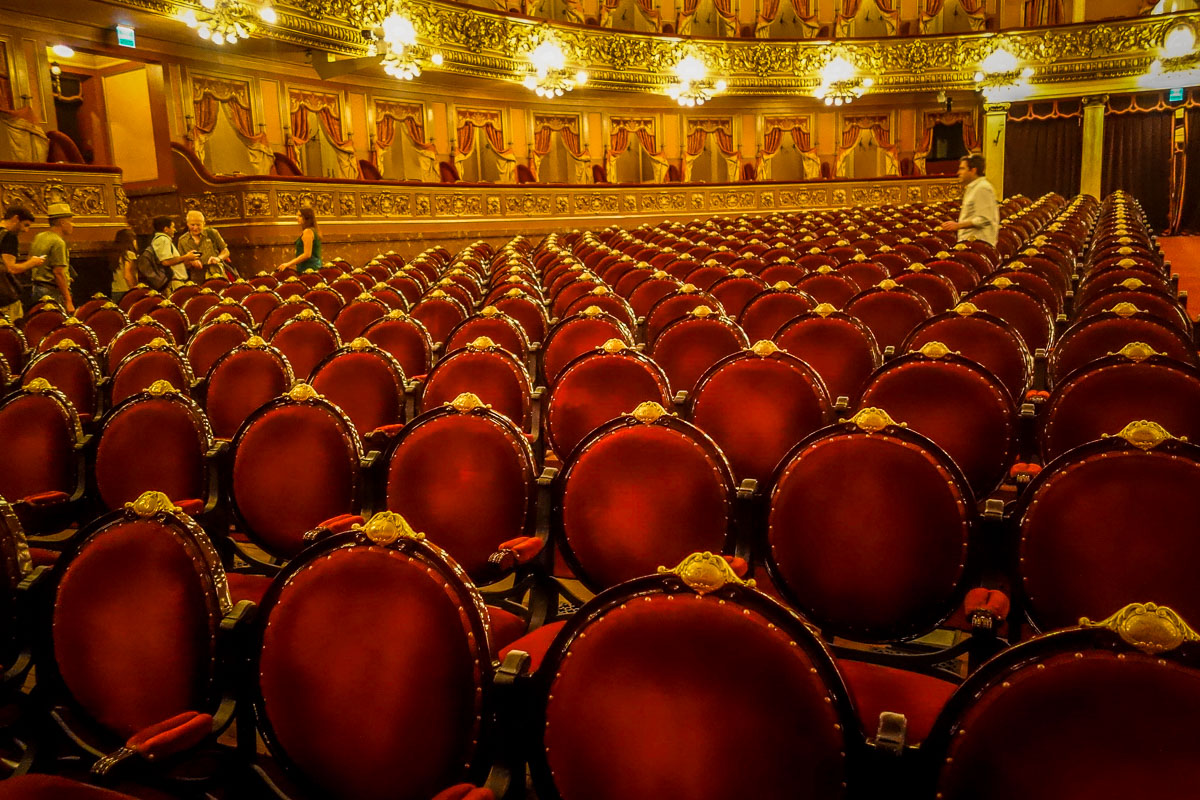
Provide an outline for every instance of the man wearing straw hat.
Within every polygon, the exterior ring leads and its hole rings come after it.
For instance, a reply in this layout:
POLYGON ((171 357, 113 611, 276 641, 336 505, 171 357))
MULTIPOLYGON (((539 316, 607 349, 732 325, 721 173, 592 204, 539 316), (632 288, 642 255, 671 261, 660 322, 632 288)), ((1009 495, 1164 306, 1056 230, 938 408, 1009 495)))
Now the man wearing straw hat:
POLYGON ((49 229, 41 232, 34 238, 29 251, 30 257, 42 257, 44 262, 32 270, 33 291, 32 296, 35 303, 43 297, 49 297, 62 305, 68 314, 73 314, 75 309, 70 290, 73 273, 69 260, 69 251, 66 240, 73 230, 73 213, 66 203, 59 202, 48 205, 49 229))

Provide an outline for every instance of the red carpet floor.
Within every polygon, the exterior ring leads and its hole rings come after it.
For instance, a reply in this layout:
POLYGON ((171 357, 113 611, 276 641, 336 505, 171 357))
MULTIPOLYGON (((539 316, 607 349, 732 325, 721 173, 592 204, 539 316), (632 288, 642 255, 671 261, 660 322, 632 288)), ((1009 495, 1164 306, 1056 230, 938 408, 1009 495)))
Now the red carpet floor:
POLYGON ((1180 276, 1179 290, 1189 292, 1188 310, 1191 317, 1196 320, 1200 314, 1200 236, 1186 236, 1162 237, 1158 240, 1167 260, 1171 262, 1171 270, 1180 276))

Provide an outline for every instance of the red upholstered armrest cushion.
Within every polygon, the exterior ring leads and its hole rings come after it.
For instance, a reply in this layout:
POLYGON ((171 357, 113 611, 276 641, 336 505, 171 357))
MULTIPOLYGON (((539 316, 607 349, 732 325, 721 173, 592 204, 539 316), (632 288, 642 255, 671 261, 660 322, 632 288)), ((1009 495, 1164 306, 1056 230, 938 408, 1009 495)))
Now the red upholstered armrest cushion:
POLYGON ((394 424, 382 425, 370 432, 370 436, 381 436, 390 438, 398 434, 404 427, 404 423, 396 423, 394 424))
POLYGON ((188 711, 148 727, 133 735, 126 743, 126 748, 151 761, 183 752, 197 745, 212 733, 213 718, 210 714, 188 711))
POLYGON ((1006 594, 998 590, 977 587, 969 591, 964 600, 964 609, 967 618, 974 628, 981 628, 987 630, 994 628, 996 624, 1005 620, 1009 613, 1011 605, 1009 598, 1006 594))
POLYGON ((1021 484, 1029 483, 1042 469, 1042 466, 1036 463, 1017 462, 1009 469, 1009 478, 1016 483, 1021 484))
POLYGON ((458 784, 442 791, 432 799, 435 800, 495 800, 494 792, 490 789, 477 787, 471 784, 458 784))
POLYGON ((744 578, 748 571, 748 562, 744 559, 735 556, 723 555, 722 557, 728 562, 736 575, 740 578, 744 578))
POLYGON ((502 543, 489 558, 490 563, 506 571, 514 568, 519 565, 527 564, 539 555, 544 548, 545 542, 537 537, 523 536, 502 543))
POLYGON ((199 499, 187 499, 174 501, 179 508, 186 514, 190 516, 196 516, 204 511, 204 502, 199 499))
POLYGON ((24 503, 33 506, 43 507, 65 502, 70 497, 67 493, 59 491, 48 491, 27 496, 21 499, 24 503))
POLYGON ((318 525, 318 529, 325 530, 334 533, 342 533, 348 531, 355 525, 362 525, 364 521, 362 515, 350 514, 343 514, 325 521, 318 525))
POLYGON ((1050 397, 1050 392, 1043 390, 1030 390, 1025 393, 1024 402, 1031 403, 1041 403, 1050 397))

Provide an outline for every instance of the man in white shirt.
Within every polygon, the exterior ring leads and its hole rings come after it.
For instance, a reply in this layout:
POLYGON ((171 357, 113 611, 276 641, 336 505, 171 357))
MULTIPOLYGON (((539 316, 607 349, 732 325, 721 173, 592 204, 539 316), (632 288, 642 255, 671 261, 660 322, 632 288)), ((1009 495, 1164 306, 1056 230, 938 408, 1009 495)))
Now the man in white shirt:
POLYGON ((167 287, 168 291, 173 291, 179 287, 188 280, 187 263, 198 260, 199 254, 195 251, 191 251, 186 254, 180 254, 174 242, 175 224, 171 217, 161 216, 154 219, 152 224, 155 232, 150 244, 161 265, 170 269, 171 273, 171 279, 167 287))
POLYGON ((958 169, 958 176, 965 185, 961 211, 958 222, 948 221, 941 225, 941 230, 957 231, 957 241, 981 240, 995 246, 998 238, 999 222, 999 213, 994 187, 984 178, 986 161, 982 155, 974 154, 961 158, 958 169))

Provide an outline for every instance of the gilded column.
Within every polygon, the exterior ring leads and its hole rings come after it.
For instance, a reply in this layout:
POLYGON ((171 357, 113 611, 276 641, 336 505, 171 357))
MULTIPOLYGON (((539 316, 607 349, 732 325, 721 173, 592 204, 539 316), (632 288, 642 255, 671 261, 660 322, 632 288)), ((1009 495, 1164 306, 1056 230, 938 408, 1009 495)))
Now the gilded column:
POLYGON ((1080 193, 1092 195, 1097 198, 1101 198, 1103 159, 1104 125, 1105 108, 1108 100, 1107 95, 1083 97, 1083 132, 1080 193))
POLYGON ((986 177, 995 189, 998 198, 1004 198, 1005 142, 1007 115, 1010 107, 1010 103, 991 103, 984 106, 985 116, 983 148, 983 154, 986 161, 986 177))

